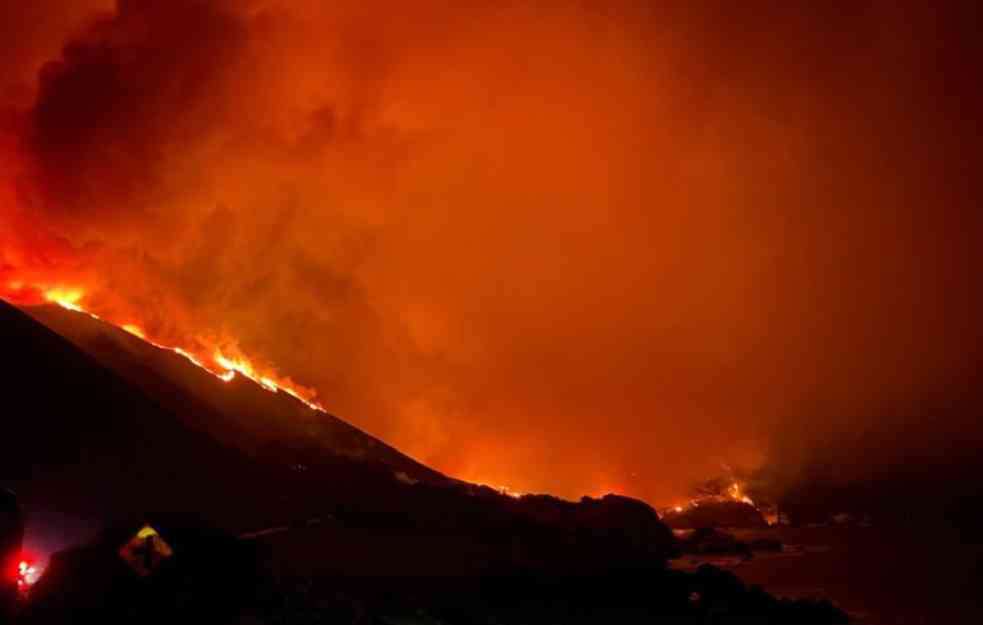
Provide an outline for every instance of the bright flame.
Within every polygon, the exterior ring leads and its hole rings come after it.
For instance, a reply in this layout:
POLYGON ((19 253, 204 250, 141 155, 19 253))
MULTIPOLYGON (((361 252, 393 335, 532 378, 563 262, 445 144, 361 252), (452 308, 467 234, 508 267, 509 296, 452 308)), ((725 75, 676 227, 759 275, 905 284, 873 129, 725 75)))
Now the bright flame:
POLYGON ((143 339, 147 339, 145 334, 140 327, 132 324, 127 324, 122 326, 122 329, 131 334, 137 337, 143 339))
POLYGON ((242 358, 232 359, 225 357, 220 350, 216 349, 213 356, 216 363, 230 374, 234 375, 237 372, 259 384, 272 392, 278 392, 281 388, 276 381, 268 377, 257 374, 250 362, 242 358))
POLYGON ((53 288, 45 291, 44 296, 47 301, 77 312, 86 312, 79 304, 84 295, 84 291, 80 289, 53 288))
POLYGON ((748 496, 743 493, 739 483, 734 481, 729 490, 730 497, 735 501, 742 502, 754 507, 755 503, 748 496))
MULTIPOLYGON (((214 348, 210 353, 206 350, 194 349, 159 343, 148 336, 144 329, 134 323, 116 323, 121 329, 159 349, 175 353, 224 382, 230 382, 239 374, 251 380, 270 392, 284 392, 315 411, 326 412, 320 404, 314 401, 315 391, 296 384, 287 378, 280 378, 271 372, 260 372, 251 360, 240 354, 231 357, 218 348, 214 348)), ((97 320, 112 323, 87 309, 82 304, 86 294, 85 289, 60 286, 52 287, 36 285, 32 287, 46 301, 97 320)), ((21 291, 29 286, 20 281, 11 281, 7 286, 14 291, 21 291)))
POLYGON ((679 514, 691 508, 699 507, 703 503, 710 502, 733 501, 747 504, 753 507, 758 508, 754 501, 744 493, 742 488, 739 482, 735 481, 727 488, 725 493, 700 496, 691 500, 684 504, 676 505, 664 509, 664 513, 670 513, 679 514))

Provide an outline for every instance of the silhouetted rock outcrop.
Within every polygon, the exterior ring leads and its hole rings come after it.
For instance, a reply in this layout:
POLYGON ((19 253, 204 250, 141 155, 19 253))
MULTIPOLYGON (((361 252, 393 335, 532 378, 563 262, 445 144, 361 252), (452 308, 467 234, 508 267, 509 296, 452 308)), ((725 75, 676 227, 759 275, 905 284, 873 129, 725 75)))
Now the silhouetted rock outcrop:
POLYGON ((670 530, 652 507, 642 501, 614 494, 608 494, 601 498, 584 497, 578 502, 565 501, 548 495, 523 496, 516 501, 518 511, 542 523, 564 528, 568 532, 602 538, 623 544, 626 549, 662 559, 669 557, 674 553, 674 540, 670 530))
POLYGON ((752 553, 752 547, 747 543, 739 540, 731 534, 711 528, 702 528, 694 531, 680 542, 681 548, 685 553, 696 554, 735 554, 750 557, 752 553))
POLYGON ((516 569, 497 575, 422 577, 416 575, 376 576, 312 573, 294 566, 279 567, 270 557, 276 543, 237 541, 219 532, 154 523, 174 553, 158 564, 152 574, 141 577, 119 557, 119 546, 141 529, 139 523, 104 533, 96 543, 57 555, 22 620, 26 625, 55 625, 68 622, 131 623, 205 622, 216 625, 227 623, 441 623, 446 625, 556 623, 572 624, 669 622, 696 625, 708 623, 815 624, 846 623, 846 616, 827 602, 777 600, 756 587, 748 588, 731 574, 705 565, 692 574, 675 571, 653 564, 626 567, 610 560, 608 568, 588 575, 516 569))
POLYGON ((692 529, 726 527, 731 528, 756 528, 767 527, 767 523, 759 511, 748 503, 726 500, 701 502, 697 505, 688 506, 680 512, 671 511, 665 514, 663 519, 672 529, 692 529))
POLYGON ((57 553, 52 559, 45 574, 32 590, 30 603, 22 616, 22 622, 39 624, 79 622, 106 623, 171 623, 182 622, 227 623, 239 622, 240 615, 252 606, 259 587, 259 570, 252 545, 216 530, 179 524, 153 522, 153 527, 167 546, 169 556, 153 558, 152 573, 140 574, 120 554, 120 548, 139 533, 144 523, 120 523, 104 532, 91 544, 57 553))
POLYGON ((764 592, 760 587, 754 586, 748 588, 732 573, 707 565, 701 565, 693 575, 692 589, 694 602, 706 613, 706 622, 717 623, 751 623, 801 625, 836 624, 849 622, 847 615, 827 601, 794 600, 778 599, 764 592))

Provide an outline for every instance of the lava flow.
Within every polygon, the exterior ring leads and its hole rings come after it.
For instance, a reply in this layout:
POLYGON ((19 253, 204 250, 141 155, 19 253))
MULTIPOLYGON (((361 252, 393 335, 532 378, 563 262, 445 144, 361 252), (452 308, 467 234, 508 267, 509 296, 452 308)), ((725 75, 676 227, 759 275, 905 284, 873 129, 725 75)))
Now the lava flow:
MULTIPOLYGON (((217 346, 199 345, 195 348, 163 344, 149 337, 142 327, 133 323, 119 323, 101 316, 82 305, 86 290, 78 288, 54 287, 50 288, 36 287, 29 289, 21 282, 12 282, 7 285, 12 291, 22 293, 28 290, 36 290, 41 296, 41 300, 113 325, 157 348, 175 353, 224 382, 231 382, 237 374, 249 379, 268 391, 275 393, 282 392, 288 394, 312 409, 322 412, 327 412, 314 398, 316 393, 313 389, 307 388, 267 371, 261 372, 249 359, 240 353, 217 346)), ((12 298, 12 303, 18 303, 18 298, 12 298)))

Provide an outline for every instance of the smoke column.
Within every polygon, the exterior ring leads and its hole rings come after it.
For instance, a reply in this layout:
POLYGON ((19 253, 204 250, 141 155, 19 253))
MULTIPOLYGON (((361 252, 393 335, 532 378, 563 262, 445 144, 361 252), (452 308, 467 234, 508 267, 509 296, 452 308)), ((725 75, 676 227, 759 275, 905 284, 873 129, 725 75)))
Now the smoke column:
POLYGON ((947 444, 968 452, 979 444, 979 289, 972 286, 978 262, 980 133, 975 5, 875 1, 828 9, 772 3, 512 2, 316 2, 265 0, 40 0, 0 3, 0 296, 25 305, 39 301, 36 285, 84 286, 87 304, 109 319, 137 321, 160 337, 223 337, 310 388, 329 410, 447 473, 515 488, 576 496, 616 490, 657 502, 675 496, 723 462, 748 466, 777 461, 791 466, 815 446, 853 440, 870 464, 903 463, 912 451, 947 444))

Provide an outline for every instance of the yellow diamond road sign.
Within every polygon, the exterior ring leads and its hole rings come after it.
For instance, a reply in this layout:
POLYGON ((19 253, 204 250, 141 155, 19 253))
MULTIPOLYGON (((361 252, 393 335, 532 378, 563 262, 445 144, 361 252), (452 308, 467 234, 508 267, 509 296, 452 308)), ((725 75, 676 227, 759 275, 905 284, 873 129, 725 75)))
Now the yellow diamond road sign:
POLYGON ((141 577, 149 576, 157 570, 164 561, 173 555, 173 550, 152 526, 145 525, 126 543, 119 550, 120 557, 141 577))

